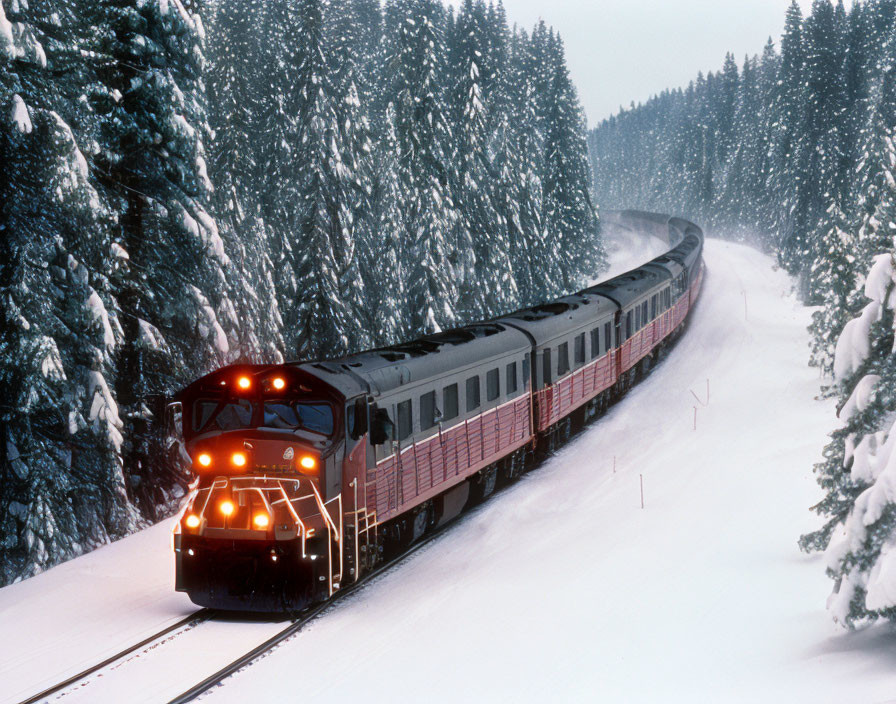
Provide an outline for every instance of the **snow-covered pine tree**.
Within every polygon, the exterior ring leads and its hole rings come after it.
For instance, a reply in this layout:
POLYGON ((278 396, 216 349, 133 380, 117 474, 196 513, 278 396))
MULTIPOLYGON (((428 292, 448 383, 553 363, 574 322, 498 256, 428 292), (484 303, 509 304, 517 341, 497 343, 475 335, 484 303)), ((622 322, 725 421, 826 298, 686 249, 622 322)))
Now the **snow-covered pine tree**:
POLYGON ((233 265, 228 272, 228 296, 234 306, 221 311, 228 321, 230 359, 239 361, 274 362, 283 359, 282 323, 275 283, 268 226, 259 215, 258 190, 257 185, 260 123, 259 88, 268 77, 262 72, 260 39, 255 22, 263 8, 261 3, 225 0, 218 4, 210 30, 216 40, 211 43, 209 79, 209 124, 216 137, 209 146, 209 178, 215 185, 214 210, 220 233, 233 265))
POLYGON ((462 204, 452 244, 458 252, 459 313, 461 318, 469 321, 512 309, 518 300, 504 228, 493 201, 493 178, 488 147, 489 132, 487 126, 490 120, 484 101, 480 65, 491 57, 486 58, 486 11, 484 3, 465 0, 458 14, 454 30, 457 36, 453 44, 451 72, 453 83, 451 116, 455 140, 452 158, 452 189, 454 202, 462 204), (484 280, 491 282, 487 287, 480 284, 484 280))
POLYGON ((348 310, 351 332, 349 350, 356 351, 370 345, 372 335, 362 321, 369 294, 360 275, 359 241, 370 233, 364 222, 371 211, 373 157, 371 136, 372 132, 367 115, 368 105, 362 104, 362 96, 369 98, 368 78, 361 72, 367 62, 361 52, 371 41, 371 33, 360 28, 367 6, 350 2, 343 5, 329 6, 327 52, 334 114, 340 151, 334 170, 335 187, 339 202, 339 238, 334 238, 337 262, 340 269, 340 295, 348 310))
POLYGON ((805 70, 805 55, 802 12, 798 3, 794 0, 787 11, 785 28, 781 41, 781 58, 779 82, 780 89, 776 92, 774 105, 776 130, 772 147, 774 164, 770 177, 770 188, 773 199, 780 203, 775 229, 778 237, 778 250, 783 261, 792 271, 797 264, 798 252, 802 250, 804 234, 798 222, 803 215, 799 204, 804 185, 805 176, 796 168, 800 153, 799 138, 803 131, 805 107, 805 94, 803 86, 805 70))
POLYGON ((0 518, 4 538, 0 546, 0 584, 29 575, 135 528, 137 517, 129 508, 118 453, 122 439, 121 422, 109 386, 114 376, 112 364, 120 330, 108 310, 111 300, 104 274, 109 245, 110 212, 91 183, 87 160, 62 112, 87 123, 91 118, 84 104, 66 101, 84 75, 69 62, 78 53, 72 42, 78 29, 70 6, 44 4, 33 10, 24 2, 11 3, 9 16, 0 2, 0 178, 0 384, 6 393, 0 412, 0 518), (70 41, 61 40, 67 27, 70 41))
POLYGON ((552 78, 545 139, 544 212, 546 261, 553 265, 549 270, 554 295, 573 291, 596 277, 605 268, 605 256, 601 244, 597 212, 592 202, 589 184, 589 167, 586 142, 584 138, 585 120, 563 56, 563 45, 558 35, 550 39, 550 51, 553 57, 554 74, 552 78))
POLYGON ((849 302, 855 288, 855 260, 856 242, 851 232, 848 219, 837 203, 832 203, 826 214, 827 229, 818 245, 819 254, 810 271, 810 286, 821 293, 820 309, 813 314, 810 330, 813 334, 810 364, 820 367, 827 378, 832 375, 836 343, 844 326, 850 317, 849 302))
POLYGON ((896 370, 893 327, 894 255, 892 250, 877 257, 866 279, 865 294, 870 301, 858 317, 847 323, 837 343, 834 372, 844 391, 840 414, 844 427, 832 433, 832 441, 825 450, 825 462, 816 466, 816 476, 827 495, 814 509, 827 519, 822 528, 801 538, 800 545, 806 550, 824 550, 828 573, 836 582, 827 606, 837 621, 851 627, 879 617, 896 619, 896 578, 894 540, 896 533, 896 496, 892 491, 896 437, 891 410, 896 402, 896 370))
POLYGON ((386 59, 392 73, 390 98, 394 107, 397 143, 399 149, 398 176, 402 197, 403 233, 408 249, 408 304, 410 328, 413 334, 429 333, 450 327, 457 322, 457 274, 450 262, 451 253, 447 236, 457 220, 458 214, 449 190, 451 132, 447 122, 444 89, 439 80, 443 74, 444 40, 440 18, 440 6, 432 0, 395 0, 394 9, 399 15, 397 22, 389 27, 394 34, 389 40, 391 55, 386 59))
POLYGON ((100 149, 94 161, 121 217, 116 243, 128 257, 112 279, 124 334, 116 390, 125 425, 123 454, 129 492, 143 514, 154 520, 173 508, 189 479, 178 462, 162 462, 165 453, 150 403, 150 395, 169 392, 197 374, 223 362, 230 350, 226 333, 220 323, 217 311, 230 309, 224 271, 229 262, 215 223, 206 210, 211 187, 206 171, 203 140, 208 134, 204 100, 202 39, 205 34, 198 16, 188 14, 180 0, 133 1, 101 0, 84 9, 85 16, 95 29, 89 46, 99 80, 91 86, 90 100, 101 115, 100 149))
MULTIPOLYGON (((828 205, 832 202, 842 203, 845 197, 847 172, 843 169, 844 147, 843 121, 846 117, 845 89, 843 75, 846 52, 845 36, 838 22, 838 15, 829 0, 815 0, 812 13, 804 26, 805 50, 805 112, 804 133, 800 136, 805 146, 801 163, 806 178, 798 208, 800 215, 795 248, 791 250, 798 263, 809 264, 824 256, 825 252, 821 235, 826 229, 822 221, 828 205)), ((810 275, 806 280, 806 292, 810 302, 819 302, 824 291, 813 286, 814 280, 810 275)))
POLYGON ((324 2, 320 0, 301 0, 296 9, 296 21, 287 71, 293 81, 285 102, 285 111, 295 122, 295 142, 290 146, 295 158, 293 180, 279 184, 281 200, 293 201, 298 205, 293 232, 297 242, 295 274, 298 294, 286 316, 288 325, 285 331, 288 351, 300 357, 332 356, 342 354, 356 347, 361 334, 356 309, 350 304, 348 286, 360 283, 349 280, 355 255, 355 223, 359 191, 352 146, 345 143, 337 118, 332 79, 329 74, 324 33, 324 2))
POLYGON ((408 321, 405 265, 406 261, 403 214, 401 210, 403 199, 398 179, 398 152, 394 114, 390 105, 384 117, 383 133, 375 152, 374 166, 372 178, 371 209, 364 221, 369 227, 359 242, 360 271, 367 293, 364 327, 372 333, 374 345, 383 346, 398 343, 411 334, 408 321))
POLYGON ((521 305, 532 305, 544 300, 546 287, 539 257, 531 254, 543 250, 544 227, 542 221, 542 185, 541 178, 543 137, 538 131, 537 102, 531 69, 533 59, 525 32, 517 30, 513 34, 510 61, 505 87, 508 97, 499 125, 495 132, 493 169, 495 204, 501 216, 521 305))

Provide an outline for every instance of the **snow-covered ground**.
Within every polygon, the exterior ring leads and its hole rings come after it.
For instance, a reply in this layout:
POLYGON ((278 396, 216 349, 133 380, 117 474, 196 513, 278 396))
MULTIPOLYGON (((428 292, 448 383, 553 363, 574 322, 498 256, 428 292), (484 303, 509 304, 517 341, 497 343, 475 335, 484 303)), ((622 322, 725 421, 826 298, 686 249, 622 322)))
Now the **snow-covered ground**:
MULTIPOLYGON (((337 606, 284 645, 210 694, 206 701, 307 701, 320 694, 330 701, 396 702, 414 698, 428 701, 775 702, 883 702, 896 700, 896 631, 885 625, 847 634, 832 623, 823 606, 831 587, 819 558, 799 553, 797 536, 817 523, 807 509, 821 496, 810 473, 834 419, 833 403, 816 401, 818 374, 806 366, 809 313, 790 296, 791 281, 764 256, 743 246, 709 241, 705 252, 710 274, 687 334, 659 368, 604 417, 537 470, 466 517, 436 541, 337 606), (641 475, 646 506, 640 505, 641 475)), ((173 591, 169 522, 0 591, 0 701, 13 702, 183 616, 192 607, 173 591)), ((123 686, 133 685, 128 701, 160 701, 204 677, 230 650, 248 649, 276 625, 253 622, 202 625, 65 697, 63 701, 122 701, 123 686)))

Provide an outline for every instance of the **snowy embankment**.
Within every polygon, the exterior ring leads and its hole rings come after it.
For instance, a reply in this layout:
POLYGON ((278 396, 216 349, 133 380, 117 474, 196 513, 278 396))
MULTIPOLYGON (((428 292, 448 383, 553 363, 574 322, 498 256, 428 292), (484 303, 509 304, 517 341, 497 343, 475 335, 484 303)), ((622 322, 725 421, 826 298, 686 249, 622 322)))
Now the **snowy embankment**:
MULTIPOLYGON (((819 379, 806 365, 808 312, 789 295, 791 283, 765 256, 745 247, 709 240, 706 251, 709 273, 688 333, 659 368, 614 409, 537 470, 460 521, 434 543, 342 603, 283 646, 212 693, 208 701, 262 701, 267 697, 304 701, 321 694, 331 701, 395 702, 417 697, 429 701, 657 701, 880 702, 896 697, 896 635, 885 625, 851 635, 834 626, 824 606, 830 587, 819 558, 800 554, 795 541, 816 522, 807 510, 820 496, 811 474, 834 418, 833 403, 815 401, 819 379), (640 509, 640 476, 647 505, 640 509)), ((172 590, 169 522, 0 591, 0 701, 13 701, 186 614, 191 606, 172 590)), ((252 647, 266 623, 229 624, 215 631, 215 647, 204 637, 172 656, 155 659, 154 687, 130 693, 129 701, 159 701, 161 693, 199 681, 225 650, 252 647)), ((94 681, 70 701, 115 701, 123 691, 94 681)), ((146 666, 122 665, 116 677, 123 683, 149 681, 146 666)))

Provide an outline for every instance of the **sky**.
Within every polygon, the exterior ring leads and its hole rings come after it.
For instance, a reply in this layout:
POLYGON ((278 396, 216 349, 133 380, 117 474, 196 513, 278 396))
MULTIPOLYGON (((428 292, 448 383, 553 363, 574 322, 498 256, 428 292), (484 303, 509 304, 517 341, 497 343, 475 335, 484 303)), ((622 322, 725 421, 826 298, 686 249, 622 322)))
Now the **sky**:
MULTIPOLYGON (((760 54, 770 35, 778 45, 790 0, 503 0, 509 21, 530 29, 540 18, 559 31, 565 43, 569 67, 591 126, 617 112, 621 106, 642 102, 666 88, 683 87, 701 71, 706 72, 721 69, 726 52, 732 51, 741 66, 745 54, 760 54)), ((805 16, 811 8, 812 0, 799 0, 805 16)), ((461 5, 460 0, 451 0, 453 6, 461 5)))

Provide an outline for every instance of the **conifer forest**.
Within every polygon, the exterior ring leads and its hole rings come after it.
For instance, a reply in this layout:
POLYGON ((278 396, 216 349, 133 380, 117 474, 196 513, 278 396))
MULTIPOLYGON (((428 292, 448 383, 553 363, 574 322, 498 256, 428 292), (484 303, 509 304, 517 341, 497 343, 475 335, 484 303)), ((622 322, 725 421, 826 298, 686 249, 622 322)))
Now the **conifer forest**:
POLYGON ((810 361, 821 369, 829 394, 837 396, 841 426, 834 431, 814 472, 827 497, 814 508, 825 520, 824 527, 799 539, 803 550, 825 552, 825 567, 835 584, 829 607, 837 621, 851 626, 880 617, 896 619, 888 600, 868 587, 896 569, 896 495, 892 465, 896 443, 892 417, 896 401, 896 358, 894 354, 894 263, 896 236, 896 1, 864 0, 846 9, 842 1, 816 0, 806 17, 794 1, 787 12, 784 33, 777 44, 770 39, 760 55, 746 56, 741 63, 729 53, 720 72, 698 75, 687 87, 668 91, 600 123, 589 135, 597 202, 603 207, 639 207, 660 212, 685 212, 715 235, 744 240, 775 254, 782 267, 798 278, 802 300, 814 307, 810 361))
POLYGON ((511 29, 501 4, 467 0, 456 11, 430 0, 347 0, 1 0, 0 7, 0 428, 0 584, 17 580, 157 521, 179 508, 191 476, 158 428, 163 397, 224 363, 326 358, 497 315, 583 285, 604 267, 597 210, 592 199, 584 116, 566 66, 562 39, 546 25, 511 29))

